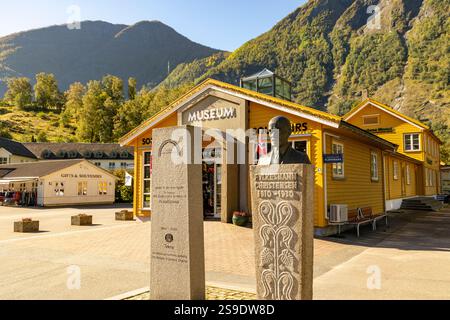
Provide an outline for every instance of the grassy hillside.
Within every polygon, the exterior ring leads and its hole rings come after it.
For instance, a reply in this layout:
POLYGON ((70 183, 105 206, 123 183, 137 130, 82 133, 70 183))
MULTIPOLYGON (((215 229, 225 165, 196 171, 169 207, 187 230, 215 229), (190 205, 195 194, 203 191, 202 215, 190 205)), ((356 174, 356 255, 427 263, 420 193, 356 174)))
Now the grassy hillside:
POLYGON ((72 123, 66 126, 62 126, 60 122, 60 114, 38 112, 22 111, 3 106, 2 108, 0 105, 0 136, 1 136, 23 142, 31 142, 33 138, 42 142, 46 141, 55 142, 70 142, 75 141, 75 129, 76 123, 72 123))

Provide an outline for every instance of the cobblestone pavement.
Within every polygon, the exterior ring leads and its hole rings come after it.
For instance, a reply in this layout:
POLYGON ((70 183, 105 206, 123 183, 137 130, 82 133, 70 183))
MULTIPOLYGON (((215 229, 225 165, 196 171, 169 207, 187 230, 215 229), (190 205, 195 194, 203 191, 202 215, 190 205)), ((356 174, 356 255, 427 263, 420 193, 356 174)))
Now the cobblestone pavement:
MULTIPOLYGON (((256 300, 256 294, 222 288, 212 287, 206 287, 206 300, 236 300, 256 300)), ((151 294, 145 293, 140 295, 126 299, 124 300, 149 300, 151 294)))

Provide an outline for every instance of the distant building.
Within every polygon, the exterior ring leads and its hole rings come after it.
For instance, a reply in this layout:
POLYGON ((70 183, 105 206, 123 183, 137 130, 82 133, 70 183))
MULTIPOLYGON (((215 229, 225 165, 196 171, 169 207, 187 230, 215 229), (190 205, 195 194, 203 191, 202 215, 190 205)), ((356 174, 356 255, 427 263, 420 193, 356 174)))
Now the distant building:
POLYGON ((26 163, 0 165, 0 195, 5 199, 9 197, 15 199, 18 204, 34 206, 55 206, 78 205, 111 204, 115 202, 115 191, 116 177, 111 173, 94 165, 88 161, 80 159, 74 160, 42 161, 26 163))
POLYGON ((6 164, 17 163, 34 162, 38 160, 36 156, 22 144, 18 142, 4 138, 0 138, 0 165, 6 164))
POLYGON ((103 169, 111 171, 119 169, 129 170, 134 168, 134 147, 122 147, 117 144, 80 143, 24 143, 23 146, 33 154, 33 156, 40 160, 57 160, 80 159, 85 159, 97 166, 103 169))

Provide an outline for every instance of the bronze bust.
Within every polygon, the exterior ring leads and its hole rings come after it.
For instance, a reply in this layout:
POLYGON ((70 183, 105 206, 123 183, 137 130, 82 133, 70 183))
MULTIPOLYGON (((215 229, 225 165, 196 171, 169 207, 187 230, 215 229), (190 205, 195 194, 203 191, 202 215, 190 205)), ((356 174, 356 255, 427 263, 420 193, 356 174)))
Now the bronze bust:
POLYGON ((292 133, 292 129, 290 121, 285 117, 279 116, 272 119, 269 123, 268 129, 272 146, 272 151, 266 156, 262 157, 259 161, 258 165, 285 164, 311 164, 309 157, 306 153, 295 150, 292 145, 288 140, 292 133))

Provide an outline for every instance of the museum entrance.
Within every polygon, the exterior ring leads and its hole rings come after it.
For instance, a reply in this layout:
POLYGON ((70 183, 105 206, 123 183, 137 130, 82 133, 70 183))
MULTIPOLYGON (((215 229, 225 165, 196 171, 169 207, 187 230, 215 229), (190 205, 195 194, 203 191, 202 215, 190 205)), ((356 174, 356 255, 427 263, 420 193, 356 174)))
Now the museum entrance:
POLYGON ((221 219, 222 180, 222 166, 218 160, 221 158, 221 148, 211 148, 209 149, 204 149, 203 152, 202 174, 203 182, 203 195, 204 217, 206 219, 221 219))

